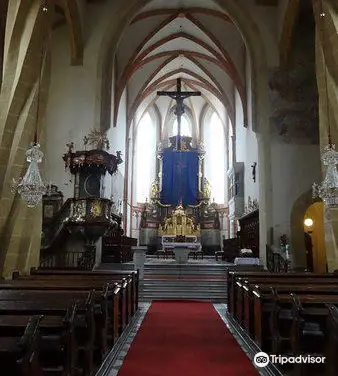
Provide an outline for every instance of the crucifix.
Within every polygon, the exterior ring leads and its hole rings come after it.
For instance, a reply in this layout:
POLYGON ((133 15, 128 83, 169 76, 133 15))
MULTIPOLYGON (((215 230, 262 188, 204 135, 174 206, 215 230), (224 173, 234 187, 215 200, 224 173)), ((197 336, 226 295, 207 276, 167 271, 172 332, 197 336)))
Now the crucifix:
POLYGON ((176 91, 158 91, 157 94, 159 96, 167 96, 175 100, 176 101, 176 105, 175 114, 177 117, 178 128, 176 140, 176 150, 179 151, 181 150, 181 118, 184 113, 184 106, 183 101, 187 98, 193 96, 201 96, 201 92, 186 91, 184 92, 181 91, 181 78, 177 79, 176 91))

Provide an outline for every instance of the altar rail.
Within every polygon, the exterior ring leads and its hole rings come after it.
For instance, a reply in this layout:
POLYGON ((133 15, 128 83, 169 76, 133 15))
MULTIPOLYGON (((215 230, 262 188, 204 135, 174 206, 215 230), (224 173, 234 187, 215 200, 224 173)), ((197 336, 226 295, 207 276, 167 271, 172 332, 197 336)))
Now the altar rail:
POLYGON ((284 273, 288 272, 289 268, 288 262, 280 253, 275 251, 268 245, 266 245, 266 251, 267 269, 271 272, 275 272, 279 273, 280 272, 284 273))

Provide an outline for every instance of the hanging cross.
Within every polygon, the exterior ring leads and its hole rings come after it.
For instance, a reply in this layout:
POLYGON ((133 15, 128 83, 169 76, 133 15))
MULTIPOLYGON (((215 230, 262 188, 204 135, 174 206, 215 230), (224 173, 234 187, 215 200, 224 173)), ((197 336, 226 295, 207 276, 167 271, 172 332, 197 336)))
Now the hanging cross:
POLYGON ((181 150, 181 118, 184 113, 184 107, 183 103, 184 99, 185 99, 192 96, 201 96, 201 92, 196 92, 188 91, 182 92, 181 89, 181 78, 178 78, 177 81, 176 91, 158 91, 157 94, 159 96, 167 96, 175 100, 176 101, 176 105, 175 114, 177 117, 178 128, 176 140, 176 150, 179 151, 181 150))

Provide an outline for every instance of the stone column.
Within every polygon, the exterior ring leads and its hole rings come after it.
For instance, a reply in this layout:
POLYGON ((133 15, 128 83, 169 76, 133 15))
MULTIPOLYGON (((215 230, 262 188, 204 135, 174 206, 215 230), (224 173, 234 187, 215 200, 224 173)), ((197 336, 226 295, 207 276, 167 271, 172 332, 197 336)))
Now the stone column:
MULTIPOLYGON (((48 17, 41 11, 41 0, 13 0, 8 3, 8 7, 3 62, 4 71, 0 99, 0 242, 0 273, 7 278, 15 268, 23 273, 28 271, 30 267, 38 265, 41 239, 41 205, 34 209, 28 209, 19 196, 11 193, 12 178, 18 179, 24 173, 27 167, 25 152, 33 141, 37 120, 37 107, 38 85, 40 73, 42 44, 46 34, 46 30, 42 33, 41 21, 43 16, 48 17)), ((49 76, 49 61, 44 59, 43 70, 44 74, 40 89, 40 103, 38 136, 41 144, 42 121, 49 76)), ((44 20, 46 27, 50 24, 44 20)))
MULTIPOLYGON (((333 144, 338 144, 338 46, 338 6, 336 0, 323 0, 323 9, 320 0, 313 0, 313 5, 316 23, 316 58, 317 80, 319 96, 319 121, 320 143, 321 149, 328 144, 328 125, 330 124, 332 140, 333 144), (324 17, 319 16, 322 10, 324 14, 324 17)), ((325 238, 328 267, 329 271, 338 269, 338 250, 337 246, 338 234, 338 210, 336 209, 326 213, 324 218, 325 238)), ((323 168, 323 178, 325 173, 323 168)))
POLYGON ((269 233, 273 222, 272 211, 272 187, 271 164, 271 139, 269 133, 257 133, 258 151, 259 186, 259 211, 260 243, 260 261, 261 265, 266 266, 266 245, 269 244, 269 233))

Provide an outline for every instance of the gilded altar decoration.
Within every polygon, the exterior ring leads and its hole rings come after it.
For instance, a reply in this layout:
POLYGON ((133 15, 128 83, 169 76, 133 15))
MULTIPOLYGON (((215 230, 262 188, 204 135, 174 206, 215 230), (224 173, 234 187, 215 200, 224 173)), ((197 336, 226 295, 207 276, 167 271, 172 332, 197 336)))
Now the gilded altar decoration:
POLYGON ((110 146, 109 141, 107 136, 107 132, 102 132, 97 130, 93 130, 88 134, 89 135, 84 137, 83 141, 85 146, 88 144, 92 146, 97 150, 105 150, 103 149, 109 150, 110 146))
POLYGON ((72 208, 72 212, 71 219, 76 222, 84 221, 86 214, 86 200, 81 200, 73 202, 72 208))
POLYGON ((211 186, 207 179, 205 177, 203 180, 203 184, 202 188, 203 198, 206 199, 210 199, 211 195, 211 186))
POLYGON ((155 179, 151 185, 151 192, 150 197, 152 201, 155 200, 159 199, 160 194, 159 189, 159 183, 158 179, 155 179))
POLYGON ((195 226, 193 219, 187 215, 182 205, 180 203, 168 218, 166 218, 163 226, 160 226, 160 235, 177 236, 200 236, 200 230, 199 225, 195 226))
POLYGON ((100 201, 96 200, 92 202, 91 211, 90 209, 91 214, 94 218, 98 217, 102 215, 102 207, 100 201))

